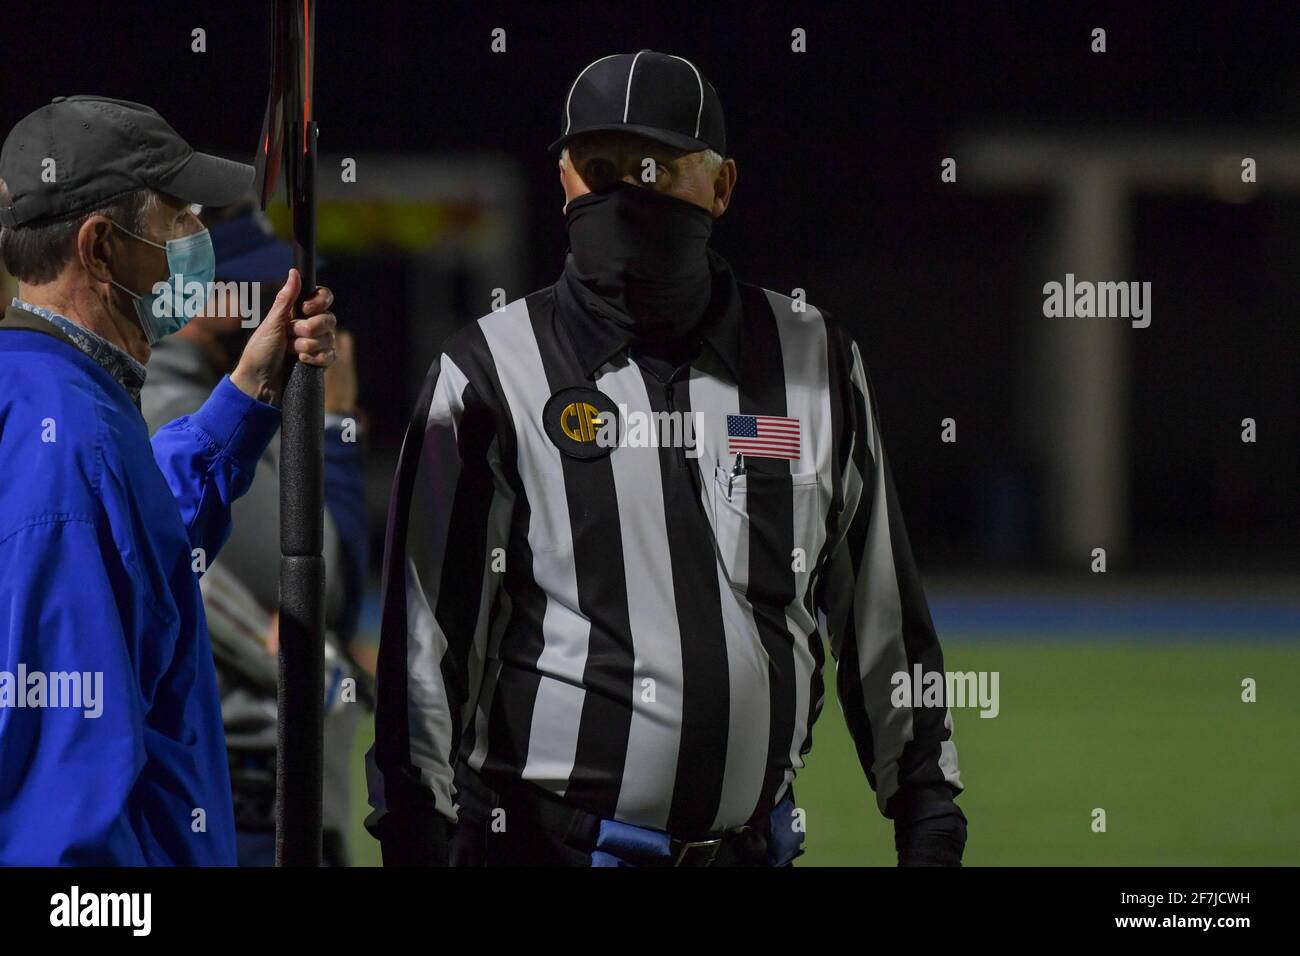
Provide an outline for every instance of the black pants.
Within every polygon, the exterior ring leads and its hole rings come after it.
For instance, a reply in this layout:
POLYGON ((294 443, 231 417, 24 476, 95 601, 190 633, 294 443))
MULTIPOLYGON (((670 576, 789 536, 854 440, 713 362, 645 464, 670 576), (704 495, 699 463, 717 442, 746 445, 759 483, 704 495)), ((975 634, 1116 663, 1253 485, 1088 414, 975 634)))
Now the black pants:
POLYGON ((565 844, 561 838, 545 831, 529 827, 510 827, 504 832, 492 832, 491 824, 463 819, 456 827, 449 846, 449 858, 451 866, 569 866, 586 867, 591 865, 591 854, 565 844))

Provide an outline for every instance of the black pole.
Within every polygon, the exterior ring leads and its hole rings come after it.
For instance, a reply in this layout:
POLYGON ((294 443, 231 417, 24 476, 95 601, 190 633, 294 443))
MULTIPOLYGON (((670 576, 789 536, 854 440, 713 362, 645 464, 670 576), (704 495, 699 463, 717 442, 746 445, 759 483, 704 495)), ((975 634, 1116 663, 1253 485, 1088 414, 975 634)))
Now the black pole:
MULTIPOLYGON (((283 395, 280 474, 280 531, 281 551, 280 594, 276 853, 279 866, 320 866, 321 859, 323 759, 324 636, 323 489, 323 372, 295 360, 283 395)), ((299 304, 315 291, 315 205, 299 196, 293 203, 295 264, 303 280, 299 304)), ((307 123, 307 148, 302 160, 299 191, 310 197, 314 186, 316 123, 307 123)), ((302 124, 289 127, 295 143, 301 141, 302 124)))
MULTIPOLYGON (((322 845, 325 584, 322 552, 324 495, 323 484, 324 396, 323 371, 300 363, 294 354, 282 401, 280 481, 280 540, 281 544, 276 818, 276 861, 278 866, 320 866, 322 845)), ((310 111, 314 23, 307 18, 315 3, 306 0, 301 20, 279 3, 276 14, 297 25, 283 51, 291 56, 288 72, 288 104, 283 116, 285 183, 292 212, 295 265, 303 282, 294 314, 301 316, 301 304, 316 291, 315 244, 315 187, 317 128, 310 111)))

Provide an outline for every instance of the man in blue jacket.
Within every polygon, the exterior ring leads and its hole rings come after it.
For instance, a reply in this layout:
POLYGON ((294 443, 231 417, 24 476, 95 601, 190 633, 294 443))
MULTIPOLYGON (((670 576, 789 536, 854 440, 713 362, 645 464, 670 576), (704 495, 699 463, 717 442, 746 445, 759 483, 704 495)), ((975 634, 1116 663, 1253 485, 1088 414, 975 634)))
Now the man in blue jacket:
POLYGON ((234 865, 234 824, 217 686, 198 582, 230 531, 230 504, 247 489, 264 448, 279 424, 278 402, 290 357, 321 367, 333 362, 335 322, 327 289, 310 298, 296 321, 291 312, 302 281, 294 270, 234 368, 201 408, 159 430, 151 442, 138 405, 151 347, 202 308, 206 291, 189 304, 164 289, 208 286, 213 276, 212 246, 193 206, 231 203, 251 187, 252 168, 196 152, 154 111, 137 103, 82 96, 57 99, 19 122, 0 149, 0 256, 20 287, 0 326, 0 865, 234 865))

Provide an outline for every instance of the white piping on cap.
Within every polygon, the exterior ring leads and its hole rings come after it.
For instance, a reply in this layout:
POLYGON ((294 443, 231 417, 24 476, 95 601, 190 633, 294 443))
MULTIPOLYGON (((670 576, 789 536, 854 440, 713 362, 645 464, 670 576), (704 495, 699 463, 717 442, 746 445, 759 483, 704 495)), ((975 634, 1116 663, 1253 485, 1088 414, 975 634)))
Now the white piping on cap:
POLYGON ((582 77, 590 68, 603 61, 619 55, 620 54, 613 54, 598 59, 587 65, 578 75, 571 87, 566 99, 565 112, 566 122, 564 135, 567 135, 571 126, 570 105, 572 94, 582 77))
POLYGON ((694 135, 698 140, 704 100, 704 92, 702 80, 698 70, 690 61, 678 56, 667 54, 673 58, 678 59, 687 64, 695 74, 700 93, 700 100, 699 107, 697 111, 697 120, 694 135))
POLYGON ((625 99, 625 109, 622 122, 627 123, 630 101, 630 95, 632 80, 634 74, 636 63, 642 53, 647 51, 639 51, 634 57, 629 71, 625 99))

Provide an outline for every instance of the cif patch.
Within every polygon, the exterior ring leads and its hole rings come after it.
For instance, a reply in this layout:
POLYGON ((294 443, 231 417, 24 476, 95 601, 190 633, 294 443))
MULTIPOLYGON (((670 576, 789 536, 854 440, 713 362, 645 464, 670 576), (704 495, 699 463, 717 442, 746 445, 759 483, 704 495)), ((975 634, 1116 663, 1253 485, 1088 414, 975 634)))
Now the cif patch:
POLYGON ((618 409, 613 401, 597 389, 588 387, 569 387, 556 392, 548 400, 543 411, 543 426, 549 438, 564 455, 580 460, 595 460, 609 455, 618 444, 618 409))

